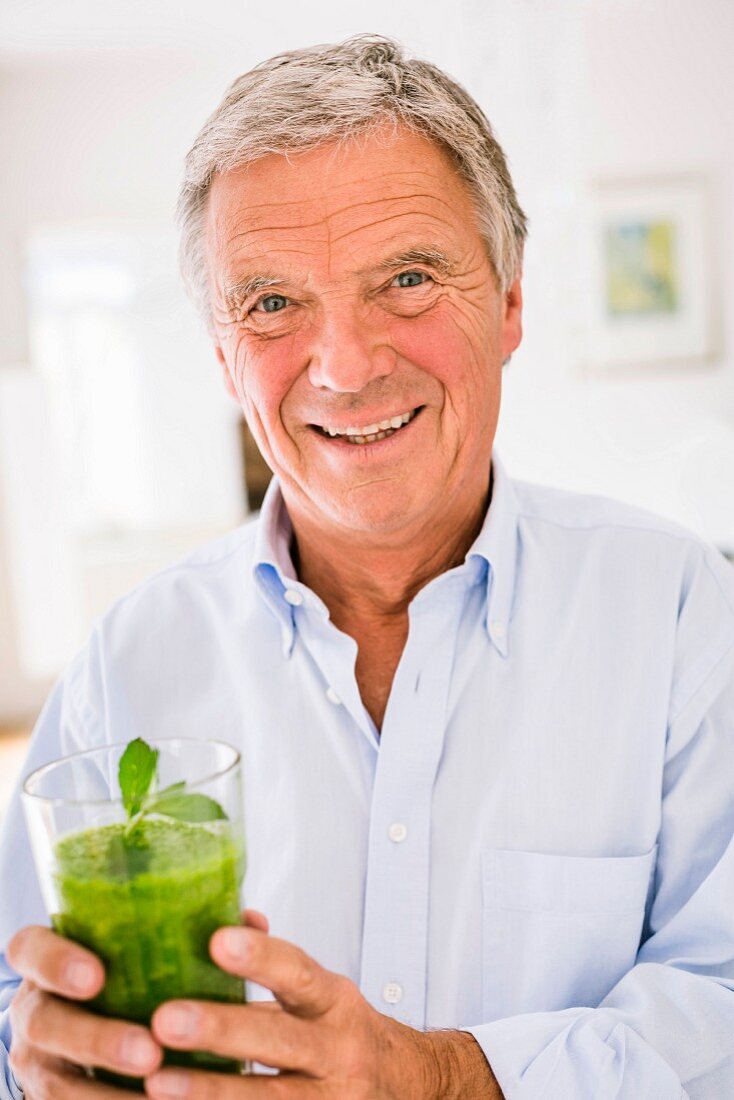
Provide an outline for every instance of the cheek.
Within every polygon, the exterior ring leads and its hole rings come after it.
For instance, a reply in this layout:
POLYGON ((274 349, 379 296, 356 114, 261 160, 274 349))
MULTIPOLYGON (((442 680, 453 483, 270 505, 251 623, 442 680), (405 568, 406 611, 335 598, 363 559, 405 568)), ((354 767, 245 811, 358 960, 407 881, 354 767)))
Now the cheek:
POLYGON ((458 314, 455 310, 437 309, 417 318, 396 320, 390 324, 390 339, 399 356, 436 378, 448 390, 448 398, 454 403, 475 403, 480 389, 486 389, 488 379, 491 375, 492 352, 490 331, 484 317, 458 314))
POLYGON ((278 417, 283 400, 293 385, 298 373, 296 366, 298 362, 295 337, 285 336, 275 340, 266 341, 256 340, 244 335, 239 340, 234 351, 234 373, 235 385, 241 402, 248 414, 256 413, 259 419, 268 424, 278 417))

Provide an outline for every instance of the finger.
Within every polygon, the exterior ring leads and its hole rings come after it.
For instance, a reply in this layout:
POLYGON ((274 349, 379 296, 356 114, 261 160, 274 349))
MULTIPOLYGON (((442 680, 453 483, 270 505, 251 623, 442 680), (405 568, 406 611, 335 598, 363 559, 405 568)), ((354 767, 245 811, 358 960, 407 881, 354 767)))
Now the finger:
POLYGON ((242 914, 242 920, 244 925, 254 927, 263 932, 269 932, 269 922, 267 917, 259 911, 252 909, 245 909, 242 914))
POLYGON ((139 1100, 140 1093, 123 1089, 86 1077, 80 1070, 57 1059, 37 1057, 26 1068, 19 1081, 28 1100, 34 1100, 38 1097, 48 1097, 66 1100, 122 1100, 135 1097, 139 1100))
POLYGON ((153 1100, 238 1100, 255 1100, 262 1098, 277 1100, 323 1100, 324 1092, 320 1082, 300 1074, 275 1076, 267 1075, 254 1075, 241 1076, 174 1069, 165 1069, 145 1080, 146 1095, 153 1100))
POLYGON ((123 1021, 104 1018, 35 988, 25 996, 13 1018, 13 1025, 16 1037, 31 1047, 73 1063, 101 1067, 128 1075, 143 1076, 156 1070, 162 1061, 162 1051, 145 1027, 123 1021))
POLYGON ((223 1056, 243 1060, 251 1060, 282 1069, 296 1070, 314 1074, 324 1065, 326 1052, 321 1049, 320 1036, 314 1033, 314 1025, 285 1012, 279 1006, 277 1013, 261 1005, 236 1005, 178 1000, 168 1002, 158 1008, 151 1021, 151 1028, 155 1037, 161 1044, 174 1049, 204 1050, 223 1056))
POLYGON ((326 970, 299 948, 288 942, 265 934, 252 928, 226 927, 216 931, 210 941, 210 952, 213 959, 220 967, 241 977, 249 979, 272 991, 279 1001, 291 1011, 305 1016, 319 1015, 327 1011, 335 1001, 342 980, 340 976, 326 970))
POLYGON ((39 926, 28 926, 17 933, 8 945, 7 958, 13 968, 24 977, 29 978, 43 989, 74 999, 88 999, 98 994, 104 984, 105 972, 101 961, 91 952, 45 927, 39 926))

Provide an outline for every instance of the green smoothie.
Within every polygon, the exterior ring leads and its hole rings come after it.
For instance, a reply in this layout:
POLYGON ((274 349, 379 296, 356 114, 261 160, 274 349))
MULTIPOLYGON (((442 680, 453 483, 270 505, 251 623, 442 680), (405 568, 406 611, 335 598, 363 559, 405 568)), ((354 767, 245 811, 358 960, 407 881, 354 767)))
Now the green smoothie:
MULTIPOLYGON (((155 815, 139 818, 132 827, 120 823, 64 835, 56 844, 56 880, 60 911, 52 917, 56 931, 92 949, 106 966, 106 986, 90 1006, 106 1015, 148 1023, 156 1006, 171 998, 190 998, 232 1002, 244 1001, 244 982, 220 970, 210 959, 208 945, 212 933, 220 926, 240 923, 239 892, 245 860, 226 820, 189 823, 155 815)), ((205 1053, 167 1052, 166 1062, 237 1071, 240 1065, 205 1053)))

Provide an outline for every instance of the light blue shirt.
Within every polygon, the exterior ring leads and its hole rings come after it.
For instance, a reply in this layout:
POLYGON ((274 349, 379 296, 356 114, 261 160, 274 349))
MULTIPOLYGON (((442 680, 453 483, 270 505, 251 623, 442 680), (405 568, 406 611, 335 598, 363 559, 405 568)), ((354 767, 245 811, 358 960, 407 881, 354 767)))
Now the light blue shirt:
MULTIPOLYGON (((211 735, 234 743, 243 755, 249 863, 243 901, 269 915, 273 933, 298 944, 327 967, 353 978, 374 1007, 417 1028, 465 1028, 478 1039, 508 1100, 724 1100, 734 1089, 734 569, 695 536, 665 521, 614 502, 511 481, 495 458, 493 496, 484 526, 463 564, 426 584, 409 606, 409 636, 393 684, 380 737, 361 701, 355 676, 356 643, 332 624, 325 604, 296 577, 289 553, 290 524, 275 481, 259 518, 153 577, 108 611, 52 693, 37 726, 24 771, 81 747, 134 738, 211 735)), ((45 921, 17 796, 9 812, 0 852, 1 944, 22 924, 45 921)), ((6 1060, 10 1032, 5 1014, 0 1096, 18 1096, 6 1060)), ((4 964, 5 1004, 18 980, 4 964)))

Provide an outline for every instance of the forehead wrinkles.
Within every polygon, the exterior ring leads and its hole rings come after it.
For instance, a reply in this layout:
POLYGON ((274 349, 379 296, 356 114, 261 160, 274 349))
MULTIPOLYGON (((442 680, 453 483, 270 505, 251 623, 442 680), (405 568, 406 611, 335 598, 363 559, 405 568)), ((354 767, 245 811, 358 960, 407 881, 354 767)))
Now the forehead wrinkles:
POLYGON ((313 170, 301 173, 299 164, 280 159, 260 162, 215 178, 210 196, 209 213, 217 230, 235 227, 237 232, 253 232, 295 228, 306 231, 328 221, 337 224, 343 218, 364 216, 369 221, 369 208, 389 207, 402 203, 423 209, 433 205, 450 217, 473 210, 473 204, 465 185, 453 169, 439 161, 438 172, 412 166, 403 170, 391 170, 381 166, 370 172, 363 162, 357 165, 340 165, 334 156, 328 156, 313 170))
MULTIPOLYGON (((430 195, 415 194, 398 198, 358 201, 345 204, 314 221, 283 219, 276 204, 268 204, 270 217, 259 225, 243 224, 250 221, 251 211, 244 212, 239 227, 233 227, 223 244, 231 262, 276 256, 313 258, 327 250, 330 254, 342 244, 349 256, 362 245, 375 249, 390 248, 391 242, 409 240, 410 235, 419 235, 422 240, 434 239, 437 244, 447 245, 460 229, 461 213, 450 202, 430 195)), ((451 250, 456 251, 455 243, 451 250)))
POLYGON ((330 214, 327 220, 331 245, 335 244, 357 233, 383 227, 389 232, 401 231, 407 219, 413 218, 422 225, 431 226, 442 229, 444 234, 456 225, 460 218, 459 213, 451 202, 432 194, 414 193, 409 196, 379 200, 356 201, 342 206, 330 214))

